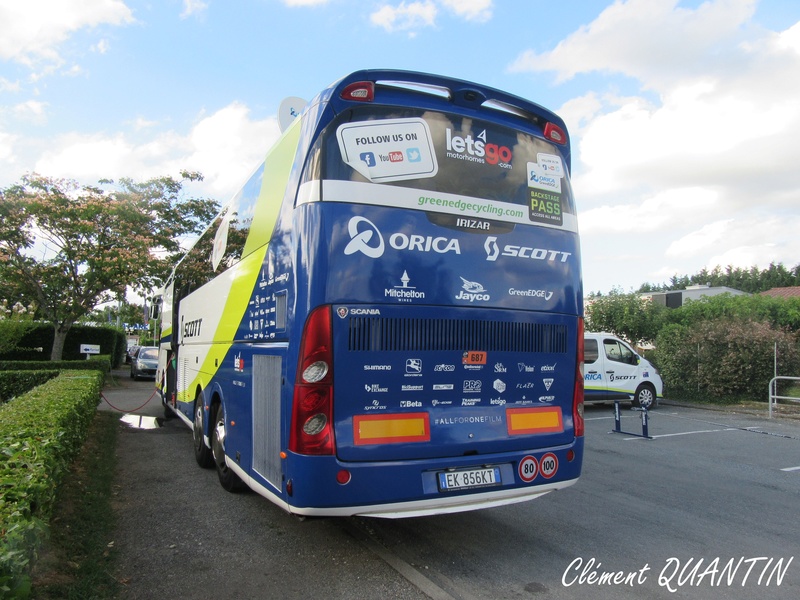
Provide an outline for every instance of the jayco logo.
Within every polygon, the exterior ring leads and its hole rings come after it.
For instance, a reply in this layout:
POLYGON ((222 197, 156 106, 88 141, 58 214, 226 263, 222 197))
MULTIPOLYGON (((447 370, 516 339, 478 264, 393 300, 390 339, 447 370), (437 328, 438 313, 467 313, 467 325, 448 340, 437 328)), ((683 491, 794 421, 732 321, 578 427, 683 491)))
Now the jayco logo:
POLYGON ((486 301, 490 300, 490 295, 485 291, 487 291, 479 282, 472 282, 460 277, 463 283, 462 290, 454 297, 457 299, 469 301, 471 303, 477 301, 486 301))
MULTIPOLYGON (((350 219, 348 226, 350 240, 345 248, 344 253, 350 255, 359 252, 371 258, 379 258, 383 255, 385 248, 384 239, 377 227, 370 221, 363 217, 357 216, 350 219)), ((415 234, 395 233, 389 237, 389 244, 393 249, 422 252, 433 252, 441 254, 450 252, 461 253, 458 240, 444 237, 424 236, 415 234)))

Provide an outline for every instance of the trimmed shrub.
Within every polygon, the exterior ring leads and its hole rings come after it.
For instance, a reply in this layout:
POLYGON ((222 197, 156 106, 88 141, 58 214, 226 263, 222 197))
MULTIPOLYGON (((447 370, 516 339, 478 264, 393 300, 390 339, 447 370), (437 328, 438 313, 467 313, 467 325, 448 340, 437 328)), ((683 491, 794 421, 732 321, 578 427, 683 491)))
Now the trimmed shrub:
POLYGON ((19 395, 24 393, 58 375, 60 371, 54 370, 40 371, 22 370, 15 370, 13 371, 0 371, 0 403, 5 402, 19 395))
MULTIPOLYGON (((26 322, 0 321, 0 360, 25 361, 41 361, 49 358, 53 343, 54 333, 52 324, 39 322, 34 323, 26 322)), ((80 352, 80 345, 84 343, 100 345, 101 353, 110 357, 112 366, 116 368, 122 363, 127 346, 126 338, 123 332, 111 327, 98 327, 83 325, 74 325, 67 334, 62 360, 78 360, 86 358, 80 352)))
POLYGON ((41 542, 48 533, 48 524, 52 511, 57 487, 85 440, 90 423, 100 399, 100 392, 104 376, 100 371, 67 371, 12 401, 0 406, 0 522, 0 598, 26 596, 30 586, 29 569, 41 542))
POLYGON ((11 370, 24 370, 28 371, 41 370, 94 370, 106 373, 110 372, 112 363, 110 357, 105 355, 92 356, 89 360, 51 361, 0 361, 0 371, 11 370))
POLYGON ((656 340, 656 355, 658 367, 670 394, 679 394, 688 398, 727 402, 742 400, 757 400, 766 402, 768 397, 768 385, 774 374, 774 350, 777 343, 779 373, 796 373, 800 367, 796 336, 787 332, 773 328, 768 323, 743 319, 719 319, 697 323, 690 327, 682 325, 670 325, 662 329, 656 340))

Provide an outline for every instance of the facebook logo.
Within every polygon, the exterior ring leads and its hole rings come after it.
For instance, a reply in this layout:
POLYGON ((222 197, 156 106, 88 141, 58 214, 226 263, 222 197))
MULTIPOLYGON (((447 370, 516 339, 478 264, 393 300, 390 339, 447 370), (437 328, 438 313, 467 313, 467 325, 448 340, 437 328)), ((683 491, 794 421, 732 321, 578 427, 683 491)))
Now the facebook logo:
POLYGON ((376 163, 374 154, 371 152, 364 152, 360 154, 360 159, 365 163, 367 167, 375 167, 376 163))

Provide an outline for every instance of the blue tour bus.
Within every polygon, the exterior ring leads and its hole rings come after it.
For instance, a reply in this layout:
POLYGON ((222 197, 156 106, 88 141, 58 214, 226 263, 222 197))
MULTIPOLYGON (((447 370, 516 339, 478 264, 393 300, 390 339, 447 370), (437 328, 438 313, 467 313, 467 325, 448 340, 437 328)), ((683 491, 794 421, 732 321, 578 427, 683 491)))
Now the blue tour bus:
POLYGON ((558 116, 530 101, 471 82, 407 71, 363 70, 337 81, 306 105, 267 154, 265 160, 179 262, 159 296, 161 330, 158 384, 165 407, 192 427, 195 456, 201 466, 216 466, 221 484, 231 492, 246 486, 297 515, 403 517, 462 511, 524 501, 577 482, 583 455, 583 320, 579 238, 570 182, 570 146, 565 124, 558 116))

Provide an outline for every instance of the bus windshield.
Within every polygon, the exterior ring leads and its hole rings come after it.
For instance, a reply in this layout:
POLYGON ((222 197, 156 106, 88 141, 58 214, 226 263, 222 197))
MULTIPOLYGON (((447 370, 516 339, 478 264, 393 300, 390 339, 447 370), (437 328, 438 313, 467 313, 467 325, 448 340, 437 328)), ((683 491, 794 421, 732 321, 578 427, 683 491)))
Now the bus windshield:
POLYGON ((576 231, 575 212, 567 170, 556 147, 550 142, 499 124, 436 111, 367 106, 345 111, 326 128, 316 146, 310 162, 314 167, 306 178, 324 180, 323 199, 327 200, 396 206, 452 215, 488 219, 504 223, 534 224, 576 231), (396 193, 388 194, 385 189, 378 193, 369 185, 381 183, 397 188, 396 193))

